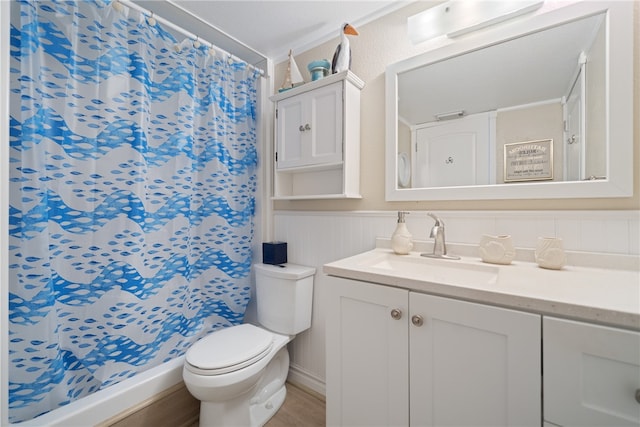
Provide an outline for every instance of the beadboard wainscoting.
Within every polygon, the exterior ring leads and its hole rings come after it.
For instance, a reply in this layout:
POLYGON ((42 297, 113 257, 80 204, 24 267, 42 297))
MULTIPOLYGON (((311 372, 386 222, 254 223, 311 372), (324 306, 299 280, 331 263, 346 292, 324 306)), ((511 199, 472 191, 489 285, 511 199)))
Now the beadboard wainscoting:
MULTIPOLYGON (((289 380, 324 395, 325 363, 325 320, 328 314, 322 309, 326 306, 324 288, 326 278, 321 267, 326 263, 373 249, 377 237, 389 238, 395 229, 397 215, 396 211, 291 211, 279 210, 274 212, 274 240, 286 241, 288 245, 288 262, 316 267, 318 271, 315 277, 312 327, 296 337, 290 345, 291 367, 289 380)), ((557 236, 564 240, 565 250, 573 251, 631 255, 640 255, 640 211, 439 211, 435 213, 446 223, 446 239, 448 243, 478 244, 482 234, 511 234, 516 248, 535 248, 537 238, 541 236, 557 236)), ((407 227, 415 239, 429 241, 429 232, 434 221, 423 211, 413 211, 406 217, 407 227)))

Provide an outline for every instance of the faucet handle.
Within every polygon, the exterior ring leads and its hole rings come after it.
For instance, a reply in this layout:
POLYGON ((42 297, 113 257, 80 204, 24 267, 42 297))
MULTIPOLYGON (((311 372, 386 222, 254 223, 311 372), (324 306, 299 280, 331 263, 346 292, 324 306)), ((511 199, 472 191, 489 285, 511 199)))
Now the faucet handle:
POLYGON ((438 217, 435 214, 428 212, 427 215, 434 219, 436 223, 435 226, 444 226, 444 222, 438 217))
POLYGON ((449 259, 453 260, 460 259, 460 257, 455 255, 448 255, 446 246, 445 237, 444 222, 433 213, 427 213, 427 215, 434 219, 435 223, 431 229, 430 233, 430 237, 434 238, 434 242, 433 253, 422 253, 421 256, 433 258, 449 259))

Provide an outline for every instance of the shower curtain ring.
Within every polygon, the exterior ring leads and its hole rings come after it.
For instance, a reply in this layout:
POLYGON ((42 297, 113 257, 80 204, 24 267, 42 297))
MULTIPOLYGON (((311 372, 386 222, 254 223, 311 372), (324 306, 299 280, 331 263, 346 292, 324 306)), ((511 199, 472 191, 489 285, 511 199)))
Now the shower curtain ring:
POLYGON ((197 49, 199 49, 201 46, 201 42, 199 40, 199 36, 196 36, 196 38, 193 44, 193 47, 197 49))
POLYGON ((123 10, 123 5, 117 0, 115 1, 114 1, 112 5, 115 11, 116 10, 118 12, 122 12, 123 10))
POLYGON ((147 20, 148 25, 153 26, 155 26, 157 22, 155 18, 154 19, 154 14, 152 10, 150 15, 147 20))

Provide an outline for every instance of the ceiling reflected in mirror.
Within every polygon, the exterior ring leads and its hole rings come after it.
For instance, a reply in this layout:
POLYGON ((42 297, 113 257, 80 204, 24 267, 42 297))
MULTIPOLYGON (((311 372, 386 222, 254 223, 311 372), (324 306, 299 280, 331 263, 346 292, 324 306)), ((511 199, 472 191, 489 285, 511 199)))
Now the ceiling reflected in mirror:
POLYGON ((604 15, 597 15, 524 36, 486 48, 480 49, 398 74, 398 118, 409 125, 433 122, 441 115, 462 111, 467 115, 560 98, 566 94, 576 74, 581 54, 589 51, 594 42, 603 21, 604 15))

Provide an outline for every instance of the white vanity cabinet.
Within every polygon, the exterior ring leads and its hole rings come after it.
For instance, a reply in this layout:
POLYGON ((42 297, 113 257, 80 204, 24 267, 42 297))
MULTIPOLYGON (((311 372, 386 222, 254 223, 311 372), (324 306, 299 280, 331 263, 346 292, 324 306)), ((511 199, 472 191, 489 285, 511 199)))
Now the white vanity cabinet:
POLYGON ((540 316, 532 314, 413 292, 403 289, 329 276, 329 292, 327 328, 327 425, 407 425, 424 426, 447 425, 541 425, 540 316))
POLYGON ((364 83, 350 71, 344 71, 300 86, 272 96, 271 100, 276 103, 275 139, 274 199, 360 198, 359 189, 360 154, 360 90, 364 87, 364 83))
POLYGON ((563 426, 577 425, 586 426, 640 426, 640 333, 632 331, 549 317, 545 317, 543 322, 544 406, 544 421, 563 426))

